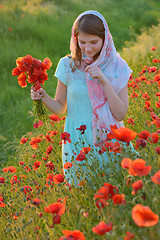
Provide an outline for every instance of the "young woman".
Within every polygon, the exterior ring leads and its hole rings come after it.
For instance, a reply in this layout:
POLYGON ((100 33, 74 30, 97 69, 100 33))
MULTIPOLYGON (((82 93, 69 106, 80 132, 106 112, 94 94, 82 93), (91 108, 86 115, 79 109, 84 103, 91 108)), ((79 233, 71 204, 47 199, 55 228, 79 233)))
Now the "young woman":
MULTIPOLYGON (((77 173, 79 166, 83 161, 77 161, 78 157, 84 156, 84 154, 78 155, 81 151, 83 147, 91 147, 92 151, 89 164, 93 164, 96 160, 102 168, 102 163, 107 164, 108 159, 107 154, 103 155, 98 154, 100 149, 107 137, 107 135, 110 131, 110 126, 115 124, 119 127, 124 125, 122 121, 126 115, 128 108, 128 97, 127 84, 132 71, 128 66, 124 59, 122 59, 116 50, 107 24, 105 19, 99 12, 90 10, 80 14, 73 24, 70 44, 71 54, 60 59, 55 74, 58 79, 58 83, 56 92, 55 99, 50 98, 47 94, 44 89, 36 91, 32 87, 31 92, 31 96, 33 100, 41 99, 47 108, 52 112, 56 114, 61 115, 65 113, 67 108, 67 114, 64 131, 70 134, 71 143, 62 144, 62 149, 63 167, 66 162, 71 162, 75 165, 70 169, 64 169, 65 176, 69 183, 78 184, 77 173)), ((116 159, 116 155, 112 156, 116 159)))

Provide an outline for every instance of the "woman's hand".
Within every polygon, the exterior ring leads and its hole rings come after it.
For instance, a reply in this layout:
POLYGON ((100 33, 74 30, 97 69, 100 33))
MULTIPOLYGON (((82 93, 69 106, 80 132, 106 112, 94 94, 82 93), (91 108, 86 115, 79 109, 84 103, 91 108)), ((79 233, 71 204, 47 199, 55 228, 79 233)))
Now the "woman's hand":
POLYGON ((32 86, 31 89, 31 99, 33 100, 37 100, 42 99, 43 101, 44 96, 47 95, 44 89, 42 88, 41 88, 37 90, 34 89, 36 88, 32 86))
POLYGON ((107 82, 109 82, 109 81, 103 73, 101 69, 97 66, 93 65, 92 66, 90 65, 86 67, 85 70, 87 73, 88 71, 90 75, 94 78, 98 78, 103 85, 107 82))

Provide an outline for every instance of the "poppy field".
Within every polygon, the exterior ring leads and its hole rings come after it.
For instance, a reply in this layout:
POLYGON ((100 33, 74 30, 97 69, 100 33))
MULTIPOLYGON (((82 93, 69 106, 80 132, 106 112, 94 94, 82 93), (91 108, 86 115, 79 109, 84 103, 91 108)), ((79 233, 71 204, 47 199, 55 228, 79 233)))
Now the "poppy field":
MULTIPOLYGON (((79 183, 77 187, 71 185, 66 181, 64 177, 61 159, 61 149, 62 141, 71 143, 69 133, 62 132, 65 118, 51 113, 45 121, 37 119, 34 123, 31 131, 22 136, 17 147, 17 155, 15 164, 11 165, 7 165, 2 169, 0 177, 0 197, 1 239, 22 239, 84 239, 158 239, 159 234, 160 194, 160 147, 159 143, 160 133, 160 118, 159 114, 160 104, 160 59, 158 58, 159 46, 151 46, 151 50, 152 56, 150 65, 141 65, 141 69, 136 76, 131 76, 128 83, 130 104, 131 106, 128 115, 125 120, 125 127, 117 129, 112 125, 112 132, 108 136, 110 140, 106 142, 99 152, 102 156, 106 151, 110 160, 107 167, 111 171, 108 173, 106 168, 99 170, 95 158, 94 165, 87 169, 90 173, 89 181, 85 176, 79 183), (118 154, 118 171, 116 171, 112 158, 113 154, 118 154), (135 150, 132 152, 128 144, 131 140, 135 150), (116 140, 112 143, 112 139, 116 140)), ((82 148, 80 154, 83 156, 76 156, 77 161, 81 161, 85 167, 89 159, 92 155, 92 148, 84 146, 83 137, 85 137, 85 128, 80 126, 82 138, 82 148)), ((72 168, 72 163, 65 163, 64 168, 72 168)))
MULTIPOLYGON (((98 154, 103 155, 108 154, 108 165, 100 169, 93 152, 92 147, 85 146, 83 139, 85 138, 85 125, 80 126, 75 131, 81 131, 81 138, 78 143, 81 147, 80 153, 74 156, 75 160, 62 166, 62 142, 69 144, 72 142, 70 135, 63 130, 66 115, 60 116, 49 113, 42 120, 35 115, 33 124, 26 128, 26 132, 19 137, 16 143, 16 152, 10 161, 5 161, 0 171, 0 240, 13 239, 28 240, 32 239, 59 240, 128 240, 132 239, 139 240, 158 240, 160 235, 160 119, 160 46, 159 42, 160 34, 160 24, 158 26, 146 31, 135 40, 127 43, 120 53, 129 64, 133 72, 128 83, 129 108, 124 123, 125 127, 118 129, 112 125, 112 132, 107 136, 110 140, 105 142, 98 154), (78 166, 77 175, 79 179, 79 186, 71 186, 64 177, 64 170, 68 168, 71 172, 75 161, 78 166), (87 176, 81 174, 83 165, 88 171, 87 176), (93 165, 88 165, 90 159, 94 159, 93 165), (117 162, 113 161, 113 155, 117 155, 117 162), (133 144, 134 150, 130 148, 129 142, 133 144)), ((8 74, 12 75, 12 70, 15 66, 15 57, 8 74)), ((21 86, 26 85, 25 77, 20 79, 21 86)), ((11 76, 15 86, 18 81, 15 76, 11 76)), ((48 70, 51 63, 47 60, 43 61, 48 65, 48 70)), ((27 85, 26 89, 20 89, 21 93, 29 89, 27 85)), ((49 55, 37 57, 42 60, 49 55)))

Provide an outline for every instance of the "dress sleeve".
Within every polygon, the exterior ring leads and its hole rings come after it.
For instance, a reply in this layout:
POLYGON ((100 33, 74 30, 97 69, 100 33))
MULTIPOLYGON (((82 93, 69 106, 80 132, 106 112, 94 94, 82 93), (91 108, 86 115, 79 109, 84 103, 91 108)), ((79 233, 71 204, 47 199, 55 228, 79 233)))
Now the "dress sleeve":
POLYGON ((67 86, 67 82, 66 71, 63 57, 58 63, 56 70, 54 74, 54 76, 60 80, 61 82, 67 86))

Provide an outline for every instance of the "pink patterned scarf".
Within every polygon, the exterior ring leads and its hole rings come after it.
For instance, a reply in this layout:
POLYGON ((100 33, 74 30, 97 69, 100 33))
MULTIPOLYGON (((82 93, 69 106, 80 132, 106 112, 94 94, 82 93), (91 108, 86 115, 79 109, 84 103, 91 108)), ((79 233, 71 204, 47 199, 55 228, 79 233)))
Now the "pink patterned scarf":
MULTIPOLYGON (((112 86, 116 92, 118 94, 126 85, 132 72, 125 60, 120 56, 115 47, 106 21, 104 17, 98 12, 93 10, 82 12, 75 21, 72 28, 72 34, 70 44, 70 48, 72 55, 75 52, 76 44, 74 37, 74 27, 76 22, 83 16, 87 14, 92 14, 98 16, 102 21, 104 25, 105 29, 105 38, 104 42, 103 47, 99 56, 91 65, 95 65, 101 68, 101 69, 106 76, 112 86)), ((106 139, 107 133, 111 132, 110 125, 115 125, 116 123, 117 127, 124 126, 122 121, 120 122, 115 119, 110 111, 107 99, 104 93, 103 87, 99 80, 91 77, 91 76, 87 71, 86 78, 88 90, 89 95, 93 110, 92 123, 93 134, 94 144, 96 146, 102 145, 106 139)))

